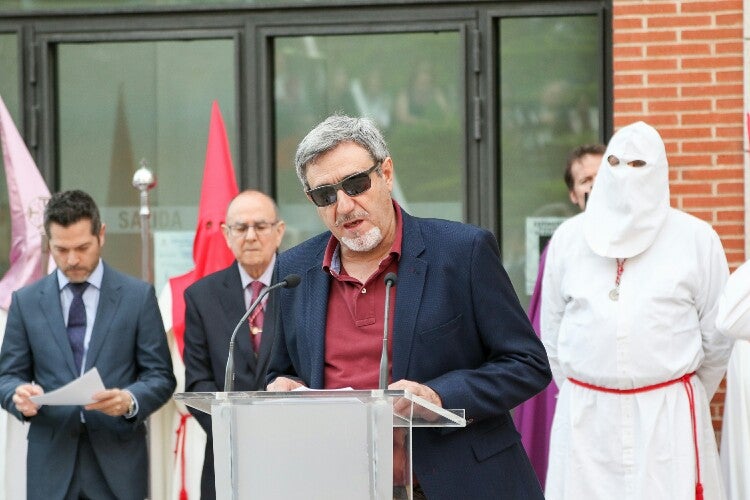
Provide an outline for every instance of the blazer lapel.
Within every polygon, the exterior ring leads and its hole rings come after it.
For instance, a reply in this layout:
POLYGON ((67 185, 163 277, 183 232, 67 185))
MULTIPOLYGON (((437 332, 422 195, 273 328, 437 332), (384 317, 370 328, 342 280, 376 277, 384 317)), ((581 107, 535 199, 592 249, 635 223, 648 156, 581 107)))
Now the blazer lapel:
POLYGON ((42 289, 39 298, 39 309, 42 313, 49 327, 52 337, 62 352, 62 358, 68 368, 76 378, 79 374, 76 368, 71 346, 68 337, 62 310, 59 286, 56 271, 45 277, 45 285, 42 289))
POLYGON ((324 369, 326 318, 330 281, 330 276, 321 270, 322 259, 322 251, 315 257, 321 264, 315 264, 309 268, 303 281, 305 286, 304 299, 306 303, 304 323, 304 330, 298 334, 303 335, 309 342, 309 353, 311 365, 311 388, 323 388, 324 378, 324 369))
POLYGON ((392 379, 396 381, 407 377, 417 319, 423 295, 428 265, 426 261, 418 257, 423 253, 425 247, 419 226, 417 221, 402 210, 403 228, 402 253, 398 270, 398 282, 396 286, 396 299, 393 325, 392 364, 392 379))
POLYGON ((111 272, 105 263, 98 305, 92 332, 86 357, 86 371, 94 366, 98 356, 106 339, 110 332, 110 326, 119 306, 121 294, 119 292, 122 285, 111 272))

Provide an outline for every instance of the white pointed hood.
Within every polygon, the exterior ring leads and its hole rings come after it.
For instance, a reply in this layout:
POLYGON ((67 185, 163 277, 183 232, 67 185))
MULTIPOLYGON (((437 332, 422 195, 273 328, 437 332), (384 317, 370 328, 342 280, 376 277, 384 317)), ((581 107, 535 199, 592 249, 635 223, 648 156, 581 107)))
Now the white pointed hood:
POLYGON ((664 144, 658 132, 652 127, 643 122, 637 122, 623 128, 613 135, 608 145, 583 216, 584 235, 587 243, 593 252, 601 256, 615 258, 628 258, 640 254, 653 243, 667 216, 669 204, 668 166, 664 144), (634 167, 627 164, 635 160, 646 162, 642 167, 634 167), (607 159, 620 160, 613 167, 607 159))

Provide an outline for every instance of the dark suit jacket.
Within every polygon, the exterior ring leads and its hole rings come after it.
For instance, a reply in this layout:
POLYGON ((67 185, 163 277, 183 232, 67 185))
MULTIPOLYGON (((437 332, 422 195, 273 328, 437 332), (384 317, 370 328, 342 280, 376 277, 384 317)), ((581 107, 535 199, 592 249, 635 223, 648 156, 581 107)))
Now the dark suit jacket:
MULTIPOLYGON (((542 493, 509 414, 512 408, 542 390, 552 380, 546 353, 523 311, 501 264, 496 239, 488 231, 468 225, 441 220, 414 218, 403 211, 403 242, 398 271, 392 349, 392 380, 406 379, 426 384, 441 396, 444 408, 466 409, 467 428, 452 430, 416 429, 413 435, 413 470, 429 499, 542 498, 542 493)), ((303 277, 299 288, 278 290, 278 315, 273 322, 277 337, 267 381, 282 376, 298 377, 311 388, 324 387, 324 354, 327 301, 331 277, 321 269, 323 255, 330 233, 325 233, 281 254, 277 261, 279 276, 296 273, 303 277)))
MULTIPOLYGON (((234 328, 245 312, 244 294, 237 262, 229 267, 206 276, 186 289, 185 293, 186 315, 184 344, 185 382, 187 392, 212 392, 223 391, 229 343, 234 328)), ((254 351, 249 334, 249 324, 246 320, 236 336, 234 357, 235 369, 235 390, 244 391, 261 390, 264 386, 264 371, 270 352, 271 336, 263 332, 258 357, 254 351)), ((207 439, 202 480, 202 498, 213 498, 214 482, 211 423, 211 415, 189 408, 207 434, 207 439)))
MULTIPOLYGON (((105 264, 98 307, 89 345, 85 369, 97 368, 106 388, 127 389, 136 397, 139 409, 135 418, 112 417, 96 411, 83 411, 91 444, 108 484, 119 498, 142 499, 147 496, 148 466, 145 420, 171 397, 176 385, 162 320, 152 286, 116 271, 105 264)), ((23 415, 15 409, 12 397, 18 385, 33 381, 47 392, 59 388, 78 377, 64 321, 56 272, 13 294, 0 359, 0 400, 2 407, 23 421, 23 415)), ((81 406, 42 406, 37 415, 29 419, 27 470, 28 500, 62 498, 73 476, 81 422, 81 406)))

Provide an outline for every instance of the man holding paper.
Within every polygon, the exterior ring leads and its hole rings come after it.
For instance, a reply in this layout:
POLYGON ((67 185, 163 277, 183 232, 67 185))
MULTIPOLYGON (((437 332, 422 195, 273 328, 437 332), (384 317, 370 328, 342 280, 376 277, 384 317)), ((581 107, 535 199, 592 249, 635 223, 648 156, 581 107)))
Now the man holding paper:
POLYGON ((0 355, 0 405, 18 418, 29 423, 27 469, 27 496, 28 500, 53 498, 142 499, 147 496, 147 455, 145 419, 171 397, 175 384, 165 335, 153 287, 116 271, 100 260, 106 232, 95 203, 88 194, 77 190, 53 194, 45 210, 44 228, 49 239, 50 251, 59 269, 37 282, 14 292, 0 355), (30 398, 62 387, 93 368, 97 368, 106 389, 91 395, 92 403, 85 406, 35 404, 30 398))

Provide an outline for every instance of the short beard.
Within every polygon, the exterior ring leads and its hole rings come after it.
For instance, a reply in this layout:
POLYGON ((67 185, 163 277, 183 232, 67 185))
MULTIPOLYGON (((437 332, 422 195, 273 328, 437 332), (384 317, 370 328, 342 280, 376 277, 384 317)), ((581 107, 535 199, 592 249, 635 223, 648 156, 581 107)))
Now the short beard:
POLYGON ((346 247, 355 252, 367 252, 373 250, 379 244, 382 242, 383 238, 380 228, 374 227, 365 233, 359 236, 353 238, 341 237, 341 241, 346 247))

